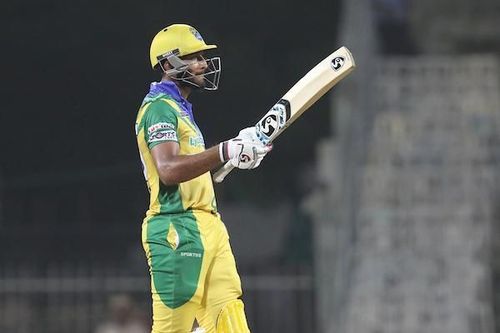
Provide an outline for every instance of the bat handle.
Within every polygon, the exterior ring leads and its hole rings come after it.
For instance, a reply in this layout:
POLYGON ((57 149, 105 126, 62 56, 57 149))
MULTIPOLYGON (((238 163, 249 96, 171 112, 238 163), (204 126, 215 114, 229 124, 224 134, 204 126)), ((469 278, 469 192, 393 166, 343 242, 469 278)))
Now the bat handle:
POLYGON ((225 165, 216 172, 214 173, 213 178, 216 183, 221 183, 224 179, 234 168, 234 166, 229 162, 228 161, 225 165))

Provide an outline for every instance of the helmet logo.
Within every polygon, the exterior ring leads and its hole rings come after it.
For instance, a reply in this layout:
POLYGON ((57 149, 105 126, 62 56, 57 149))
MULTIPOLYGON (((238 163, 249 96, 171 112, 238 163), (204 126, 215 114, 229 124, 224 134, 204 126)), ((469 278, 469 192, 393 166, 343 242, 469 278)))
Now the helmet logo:
POLYGON ((203 42, 204 42, 204 41, 201 35, 195 28, 191 27, 190 26, 190 31, 195 37, 197 39, 203 42))

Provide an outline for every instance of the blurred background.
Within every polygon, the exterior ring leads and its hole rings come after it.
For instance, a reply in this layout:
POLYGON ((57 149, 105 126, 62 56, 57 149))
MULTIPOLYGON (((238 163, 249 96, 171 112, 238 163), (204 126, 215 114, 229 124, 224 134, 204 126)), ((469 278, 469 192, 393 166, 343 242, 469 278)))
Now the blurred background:
POLYGON ((500 4, 499 0, 365 0, 233 2, 167 1, 121 1, 45 0, 2 3, 2 84, 0 182, 0 333, 118 332, 141 333, 149 330, 151 312, 148 271, 140 240, 140 227, 148 202, 133 130, 137 110, 151 82, 160 79, 149 67, 149 43, 158 30, 172 23, 188 23, 196 27, 208 42, 218 44, 223 66, 220 90, 192 95, 196 118, 209 146, 236 135, 241 128, 254 124, 296 81, 328 54, 344 44, 353 52, 358 67, 278 139, 274 149, 258 170, 233 173, 216 188, 219 206, 229 231, 243 283, 248 320, 254 332, 416 333, 500 333, 496 318, 500 312, 499 210, 500 150, 500 4))

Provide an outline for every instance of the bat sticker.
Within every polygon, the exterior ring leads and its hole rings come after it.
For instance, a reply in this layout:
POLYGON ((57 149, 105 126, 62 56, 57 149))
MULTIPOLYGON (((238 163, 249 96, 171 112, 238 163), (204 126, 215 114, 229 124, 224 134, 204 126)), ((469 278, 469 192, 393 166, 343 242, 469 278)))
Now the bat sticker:
POLYGON ((331 65, 334 70, 337 71, 344 65, 345 59, 343 57, 339 56, 334 58, 333 58, 331 62, 331 65))
MULTIPOLYGON (((319 99, 334 86, 352 72, 356 66, 352 55, 348 49, 343 46, 326 57, 308 72, 293 86, 283 96, 258 122, 255 126, 257 136, 262 143, 267 144, 272 142, 289 126, 319 99)), ((221 168, 215 172, 213 178, 215 182, 220 183, 235 168, 229 161, 221 168)))
POLYGON ((266 144, 273 140, 274 138, 285 125, 290 116, 290 103, 286 100, 282 99, 277 103, 276 103, 256 125, 257 135, 262 142, 266 144))

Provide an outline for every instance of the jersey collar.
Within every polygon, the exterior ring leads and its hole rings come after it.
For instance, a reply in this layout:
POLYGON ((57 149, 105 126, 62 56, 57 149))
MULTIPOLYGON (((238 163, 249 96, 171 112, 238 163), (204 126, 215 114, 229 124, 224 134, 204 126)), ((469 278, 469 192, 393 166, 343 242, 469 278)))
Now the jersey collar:
POLYGON ((194 123, 194 118, 192 110, 192 104, 189 102, 182 96, 178 87, 174 82, 170 81, 161 81, 159 82, 152 82, 150 86, 150 90, 145 99, 144 102, 147 102, 155 99, 162 95, 167 95, 175 100, 183 109, 189 116, 191 121, 194 123))

